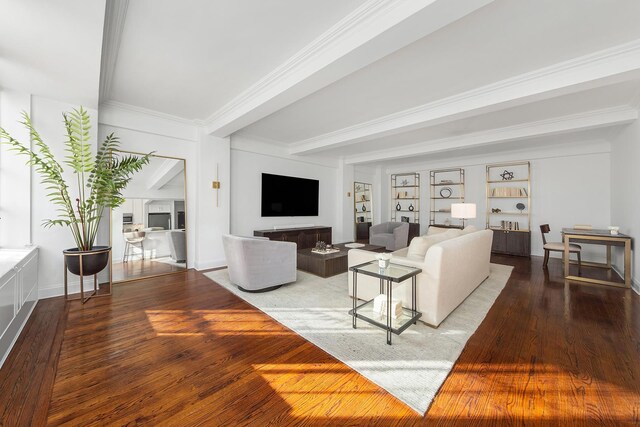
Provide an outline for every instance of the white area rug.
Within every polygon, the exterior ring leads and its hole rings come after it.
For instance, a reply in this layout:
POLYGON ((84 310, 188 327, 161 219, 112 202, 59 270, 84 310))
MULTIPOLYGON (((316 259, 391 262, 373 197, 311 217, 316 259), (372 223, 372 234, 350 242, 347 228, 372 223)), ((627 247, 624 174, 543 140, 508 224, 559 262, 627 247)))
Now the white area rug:
POLYGON ((205 273, 210 278, 338 359, 386 390, 420 414, 424 414, 462 351, 467 341, 480 324, 497 297, 506 284, 512 270, 510 266, 491 264, 491 274, 436 330, 420 322, 411 326, 400 335, 393 335, 393 346, 386 345, 386 332, 359 319, 357 329, 352 329, 352 320, 348 312, 352 307, 352 301, 348 294, 347 273, 324 279, 298 270, 296 282, 267 293, 247 293, 230 284, 227 269, 205 273))

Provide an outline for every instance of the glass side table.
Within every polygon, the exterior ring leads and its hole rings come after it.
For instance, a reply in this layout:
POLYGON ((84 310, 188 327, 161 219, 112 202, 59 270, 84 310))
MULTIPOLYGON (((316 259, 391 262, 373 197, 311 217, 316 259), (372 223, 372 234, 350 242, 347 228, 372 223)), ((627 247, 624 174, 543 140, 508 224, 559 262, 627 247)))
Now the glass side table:
POLYGON ((416 268, 390 263, 388 268, 379 268, 377 260, 353 266, 349 268, 353 275, 353 308, 349 312, 352 316, 352 327, 357 328, 357 318, 386 330, 388 346, 392 344, 392 333, 399 335, 412 324, 415 324, 422 314, 416 311, 416 276, 423 270, 416 268), (358 274, 380 278, 380 294, 386 294, 386 315, 374 312, 374 299, 357 306, 357 284, 358 274), (402 312, 397 318, 393 318, 391 313, 393 285, 400 283, 411 278, 411 309, 403 307, 402 312))

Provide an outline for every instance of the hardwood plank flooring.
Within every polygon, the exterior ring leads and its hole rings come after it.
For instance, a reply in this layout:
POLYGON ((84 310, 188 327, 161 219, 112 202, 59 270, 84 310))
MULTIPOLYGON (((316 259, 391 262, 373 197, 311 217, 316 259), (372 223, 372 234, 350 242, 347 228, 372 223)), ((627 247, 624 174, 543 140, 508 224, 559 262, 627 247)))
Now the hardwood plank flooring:
POLYGON ((551 259, 548 270, 541 269, 542 258, 494 257, 492 261, 516 266, 509 282, 476 333, 470 340, 424 418, 364 377, 197 272, 192 271, 115 285, 112 297, 65 305, 61 298, 40 301, 7 362, 0 371, 0 425, 449 425, 640 425, 640 297, 630 290, 588 285, 563 285, 560 260, 551 259))
POLYGON ((133 259, 125 263, 123 262, 113 263, 113 267, 112 271, 113 277, 113 282, 118 282, 138 279, 172 273, 186 270, 185 265, 181 266, 162 262, 152 259, 140 260, 142 259, 133 259))

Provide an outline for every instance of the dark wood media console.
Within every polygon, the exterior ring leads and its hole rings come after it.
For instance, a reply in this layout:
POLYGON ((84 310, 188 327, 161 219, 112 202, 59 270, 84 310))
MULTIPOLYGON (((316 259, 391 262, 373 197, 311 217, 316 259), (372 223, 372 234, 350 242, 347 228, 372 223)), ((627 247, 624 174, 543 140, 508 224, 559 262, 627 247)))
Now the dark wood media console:
POLYGON ((315 247, 316 243, 319 241, 323 241, 328 244, 332 244, 332 228, 324 226, 314 226, 316 227, 296 228, 283 229, 275 230, 271 229, 265 230, 254 230, 254 236, 265 237, 269 238, 271 240, 276 240, 293 242, 297 244, 298 250, 315 247))

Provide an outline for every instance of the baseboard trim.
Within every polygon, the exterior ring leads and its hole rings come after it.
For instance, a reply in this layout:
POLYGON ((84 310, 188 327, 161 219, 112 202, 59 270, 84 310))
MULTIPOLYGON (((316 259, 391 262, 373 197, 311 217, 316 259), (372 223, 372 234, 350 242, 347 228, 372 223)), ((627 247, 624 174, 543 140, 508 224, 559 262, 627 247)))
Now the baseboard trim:
POLYGON ((194 264, 194 268, 199 271, 204 270, 215 268, 223 267, 227 265, 226 263, 226 259, 214 259, 216 260, 196 261, 194 264))

